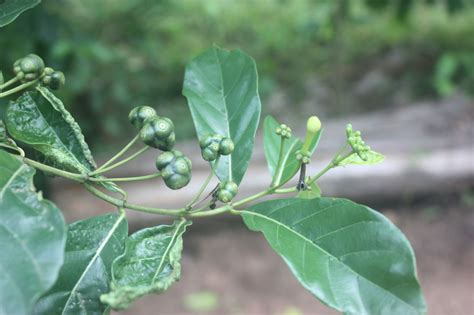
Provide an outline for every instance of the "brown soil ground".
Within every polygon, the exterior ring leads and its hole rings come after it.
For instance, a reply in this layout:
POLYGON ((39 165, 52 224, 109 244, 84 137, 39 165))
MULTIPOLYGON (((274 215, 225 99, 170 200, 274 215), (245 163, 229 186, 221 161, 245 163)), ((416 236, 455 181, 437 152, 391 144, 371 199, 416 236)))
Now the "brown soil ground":
MULTIPOLYGON (((300 286, 279 256, 272 251, 261 234, 248 232, 235 218, 226 217, 198 222, 186 233, 182 276, 181 281, 164 294, 151 296, 141 299, 130 310, 117 314, 210 314, 214 315, 243 314, 297 315, 306 314, 338 314, 323 305, 300 286), (201 292, 210 292, 217 297, 217 302, 211 311, 198 311, 188 308, 184 302, 187 295, 201 292)), ((423 205, 384 210, 385 214, 398 225, 412 243, 417 256, 419 276, 429 309, 428 314, 439 315, 457 315, 474 314, 474 211, 471 206, 436 207, 423 205)))

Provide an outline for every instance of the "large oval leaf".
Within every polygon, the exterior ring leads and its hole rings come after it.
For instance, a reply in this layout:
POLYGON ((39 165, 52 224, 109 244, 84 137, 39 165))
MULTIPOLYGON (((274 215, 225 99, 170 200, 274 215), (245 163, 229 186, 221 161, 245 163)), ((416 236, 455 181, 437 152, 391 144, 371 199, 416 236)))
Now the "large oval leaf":
MULTIPOLYGON (((281 143, 281 137, 276 134, 274 130, 281 125, 271 116, 267 116, 264 121, 264 151, 270 173, 272 176, 276 176, 275 185, 280 185, 285 183, 292 179, 293 177, 299 170, 301 165, 300 161, 296 160, 296 152, 302 148, 303 142, 298 138, 293 135, 284 141, 284 153, 282 163, 282 167, 278 174, 275 174, 278 162, 281 143)), ((321 129, 311 142, 309 149, 310 153, 313 154, 319 142, 323 129, 321 129)))
POLYGON ((32 181, 35 170, 23 163, 16 157, 0 149, 0 246, 1 250, 0 259, 0 314, 30 314, 32 307, 39 297, 51 287, 56 279, 64 258, 64 247, 66 240, 66 227, 61 213, 57 207, 49 201, 42 198, 40 193, 35 192, 32 181))
POLYGON ((296 199, 273 200, 261 203, 241 212, 245 224, 252 230, 262 232, 274 250, 281 255, 301 284, 323 302, 329 306, 348 314, 421 314, 425 312, 425 304, 417 278, 414 253, 409 243, 402 233, 384 216, 365 206, 357 204, 345 199, 328 198, 296 199))
POLYGON ((190 62, 186 68, 183 91, 183 95, 187 98, 198 136, 201 140, 207 135, 216 133, 229 137, 234 141, 235 149, 231 155, 221 157, 218 165, 217 174, 221 181, 232 180, 238 184, 241 182, 252 154, 255 136, 259 121, 261 109, 261 105, 258 90, 258 77, 255 63, 252 58, 239 50, 227 51, 214 46, 190 62))
POLYGON ((75 172, 86 173, 94 168, 95 166, 91 153, 85 141, 80 128, 71 115, 65 108, 61 101, 52 94, 48 89, 40 87, 37 92, 26 92, 15 101, 9 103, 6 114, 6 122, 8 131, 13 138, 24 143, 29 145, 46 157, 48 163, 59 168, 75 172))
POLYGON ((108 292, 112 263, 114 259, 123 253, 128 232, 127 221, 123 215, 109 214, 95 217, 69 224, 65 261, 57 281, 52 289, 40 299, 35 308, 34 313, 47 315, 54 314, 103 314, 106 308, 100 301, 100 294, 108 292))
POLYGON ((164 292, 175 282, 180 279, 181 271, 181 254, 183 246, 182 236, 186 229, 192 222, 182 220, 176 221, 171 225, 164 225, 141 230, 131 235, 127 241, 125 253, 114 261, 112 269, 112 277, 111 292, 102 296, 101 299, 104 303, 108 303, 113 309, 123 309, 128 308, 133 301, 147 294, 164 292))
POLYGON ((39 4, 41 0, 4 0, 0 2, 0 27, 4 26, 10 23, 14 20, 23 12, 39 4))

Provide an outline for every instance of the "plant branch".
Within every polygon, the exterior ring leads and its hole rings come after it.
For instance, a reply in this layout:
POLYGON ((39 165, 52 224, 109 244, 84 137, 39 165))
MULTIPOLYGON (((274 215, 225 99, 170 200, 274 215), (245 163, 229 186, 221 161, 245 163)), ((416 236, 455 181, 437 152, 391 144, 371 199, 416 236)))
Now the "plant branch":
POLYGON ((10 81, 4 82, 4 83, 0 85, 0 90, 1 90, 15 83, 19 80, 17 77, 15 77, 9 80, 10 81))
POLYGON ((0 94, 0 98, 5 97, 20 91, 34 85, 38 83, 41 78, 41 77, 33 81, 22 84, 14 88, 1 93, 0 94))
POLYGON ((125 146, 115 155, 101 166, 95 171, 99 171, 105 168, 111 164, 120 157, 128 151, 136 142, 139 138, 139 135, 137 135, 125 146))
POLYGON ((192 217, 203 217, 212 216, 220 214, 231 211, 233 208, 231 204, 227 204, 223 206, 215 209, 213 210, 198 212, 191 213, 187 216, 192 217))
POLYGON ((338 164, 353 154, 355 153, 351 151, 344 155, 337 154, 330 162, 330 163, 312 178, 310 179, 312 180, 308 181, 308 185, 310 185, 315 182, 315 181, 321 177, 326 173, 333 168, 338 166, 338 164))
POLYGON ((104 168, 96 170, 90 173, 89 176, 92 176, 104 173, 120 166, 136 158, 148 150, 151 147, 145 146, 147 147, 144 147, 132 155, 114 164, 104 168))
POLYGON ((118 199, 114 197, 110 196, 96 188, 92 184, 84 183, 85 188, 91 193, 95 196, 103 200, 120 208, 125 208, 139 211, 144 212, 157 214, 166 215, 178 217, 183 216, 186 212, 184 208, 178 209, 164 209, 152 207, 142 206, 129 203, 124 200, 118 199))
POLYGON ((88 178, 88 181, 95 182, 120 182, 135 181, 139 181, 151 179, 156 178, 161 176, 161 175, 160 171, 156 173, 140 176, 131 177, 115 178, 106 178, 108 177, 100 178, 88 178))
POLYGON ((24 163, 25 163, 35 168, 45 172, 70 179, 75 181, 82 182, 85 180, 85 175, 66 171, 55 168, 30 159, 29 159, 25 157, 23 159, 24 163))
POLYGON ((19 147, 17 147, 13 140, 9 139, 8 140, 12 141, 12 143, 13 145, 6 144, 4 143, 0 143, 0 147, 2 147, 15 151, 19 153, 21 157, 25 157, 25 154, 23 150, 19 147))
POLYGON ((220 157, 219 155, 212 166, 211 164, 211 168, 210 172, 208 176, 197 193, 194 197, 186 206, 187 209, 192 208, 195 204, 196 202, 202 194, 207 187, 212 178, 215 174, 215 170, 217 167, 220 157))

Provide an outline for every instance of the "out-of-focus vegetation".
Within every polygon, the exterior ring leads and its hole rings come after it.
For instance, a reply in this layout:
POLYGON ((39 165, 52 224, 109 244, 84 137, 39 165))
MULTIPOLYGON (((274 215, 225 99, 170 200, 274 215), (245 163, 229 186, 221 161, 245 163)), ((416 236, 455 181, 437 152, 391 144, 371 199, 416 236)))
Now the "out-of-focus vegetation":
POLYGON ((194 56, 213 43, 226 48, 240 48, 255 57, 259 66, 260 88, 264 102, 270 111, 278 111, 281 102, 299 106, 302 112, 315 109, 328 115, 365 110, 403 104, 418 98, 446 96, 455 92, 472 93, 474 88, 474 9, 469 0, 418 1, 404 0, 391 1, 305 0, 292 1, 276 0, 251 1, 209 0, 154 1, 134 0, 125 1, 105 0, 44 1, 40 6, 25 13, 14 23, 0 30, 0 67, 7 78, 14 60, 30 52, 39 53, 52 67, 65 71, 67 80, 66 86, 60 93, 83 127, 86 134, 95 134, 98 143, 132 132, 126 121, 126 115, 131 108, 138 105, 158 106, 160 114, 180 119, 179 138, 194 133, 185 101, 181 94, 184 65, 194 56))

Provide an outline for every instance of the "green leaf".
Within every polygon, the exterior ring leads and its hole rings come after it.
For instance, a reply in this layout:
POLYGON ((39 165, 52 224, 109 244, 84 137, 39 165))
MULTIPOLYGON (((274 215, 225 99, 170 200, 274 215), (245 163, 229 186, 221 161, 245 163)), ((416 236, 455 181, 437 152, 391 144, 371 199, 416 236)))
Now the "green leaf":
MULTIPOLYGON (((286 183, 293 178, 300 168, 301 163, 296 160, 296 152, 302 148, 303 142, 293 135, 290 139, 286 139, 284 143, 283 168, 280 173, 275 175, 278 162, 281 143, 281 137, 275 133, 275 129, 280 126, 280 123, 271 116, 267 116, 264 121, 264 149, 267 162, 270 173, 272 176, 277 176, 277 181, 274 182, 277 185, 286 183)), ((321 129, 311 143, 309 150, 311 154, 313 154, 319 142, 323 130, 321 129)))
POLYGON ((102 296, 101 301, 108 304, 115 309, 123 309, 128 308, 133 301, 147 294, 164 292, 175 282, 180 279, 181 269, 180 263, 183 244, 182 235, 185 231, 187 226, 191 225, 191 221, 176 221, 171 225, 165 225, 144 229, 137 232, 130 236, 126 243, 125 253, 114 261, 112 269, 112 275, 111 292, 102 296))
POLYGON ((423 314, 426 308, 417 278, 414 253, 407 239, 389 220, 379 213, 367 207, 345 199, 330 198, 300 199, 287 199, 273 200, 261 203, 241 212, 244 221, 250 230, 262 232, 272 247, 285 261, 295 276, 305 288, 327 305, 347 314, 423 314))
POLYGON ((299 191, 296 197, 298 198, 307 199, 312 199, 321 197, 321 190, 319 186, 316 182, 314 182, 305 190, 299 191))
POLYGON ((8 139, 7 132, 6 134, 6 129, 3 121, 1 119, 0 122, 0 143, 7 143, 8 139))
POLYGON ((258 77, 255 63, 252 58, 239 50, 227 51, 214 46, 187 64, 184 81, 183 94, 187 99, 194 122, 198 137, 201 139, 210 134, 219 134, 231 138, 236 146, 231 156, 221 156, 217 171, 217 175, 221 181, 233 180, 239 185, 245 173, 252 154, 255 136, 259 121, 261 109, 261 105, 258 90, 258 77))
POLYGON ((54 96, 47 88, 39 87, 37 92, 26 92, 15 101, 10 103, 7 109, 6 116, 6 120, 7 128, 11 136, 15 139, 29 145, 46 157, 47 164, 69 171, 83 173, 87 173, 95 168, 95 162, 93 161, 91 153, 85 141, 80 128, 71 115, 65 108, 61 101, 54 96))
POLYGON ((114 259, 123 253, 128 233, 127 221, 123 215, 111 214, 95 217, 69 224, 65 261, 57 281, 52 289, 42 297, 35 307, 34 314, 103 314, 107 307, 100 302, 100 295, 108 291, 112 264, 114 259))
POLYGON ((12 22, 23 12, 34 7, 39 4, 42 0, 4 0, 0 2, 0 28, 12 22))
POLYGON ((66 226, 62 215, 58 208, 51 202, 42 198, 41 193, 35 192, 32 180, 35 173, 34 169, 21 162, 19 158, 0 149, 0 246, 1 250, 0 261, 0 271, 1 275, 0 288, 0 314, 30 314, 31 309, 40 296, 53 285, 57 277, 64 258, 64 248, 66 240, 66 226))
POLYGON ((381 154, 377 152, 370 150, 364 153, 367 155, 367 160, 363 160, 356 154, 355 153, 338 163, 338 166, 355 165, 372 165, 380 163, 384 161, 385 157, 381 154))

